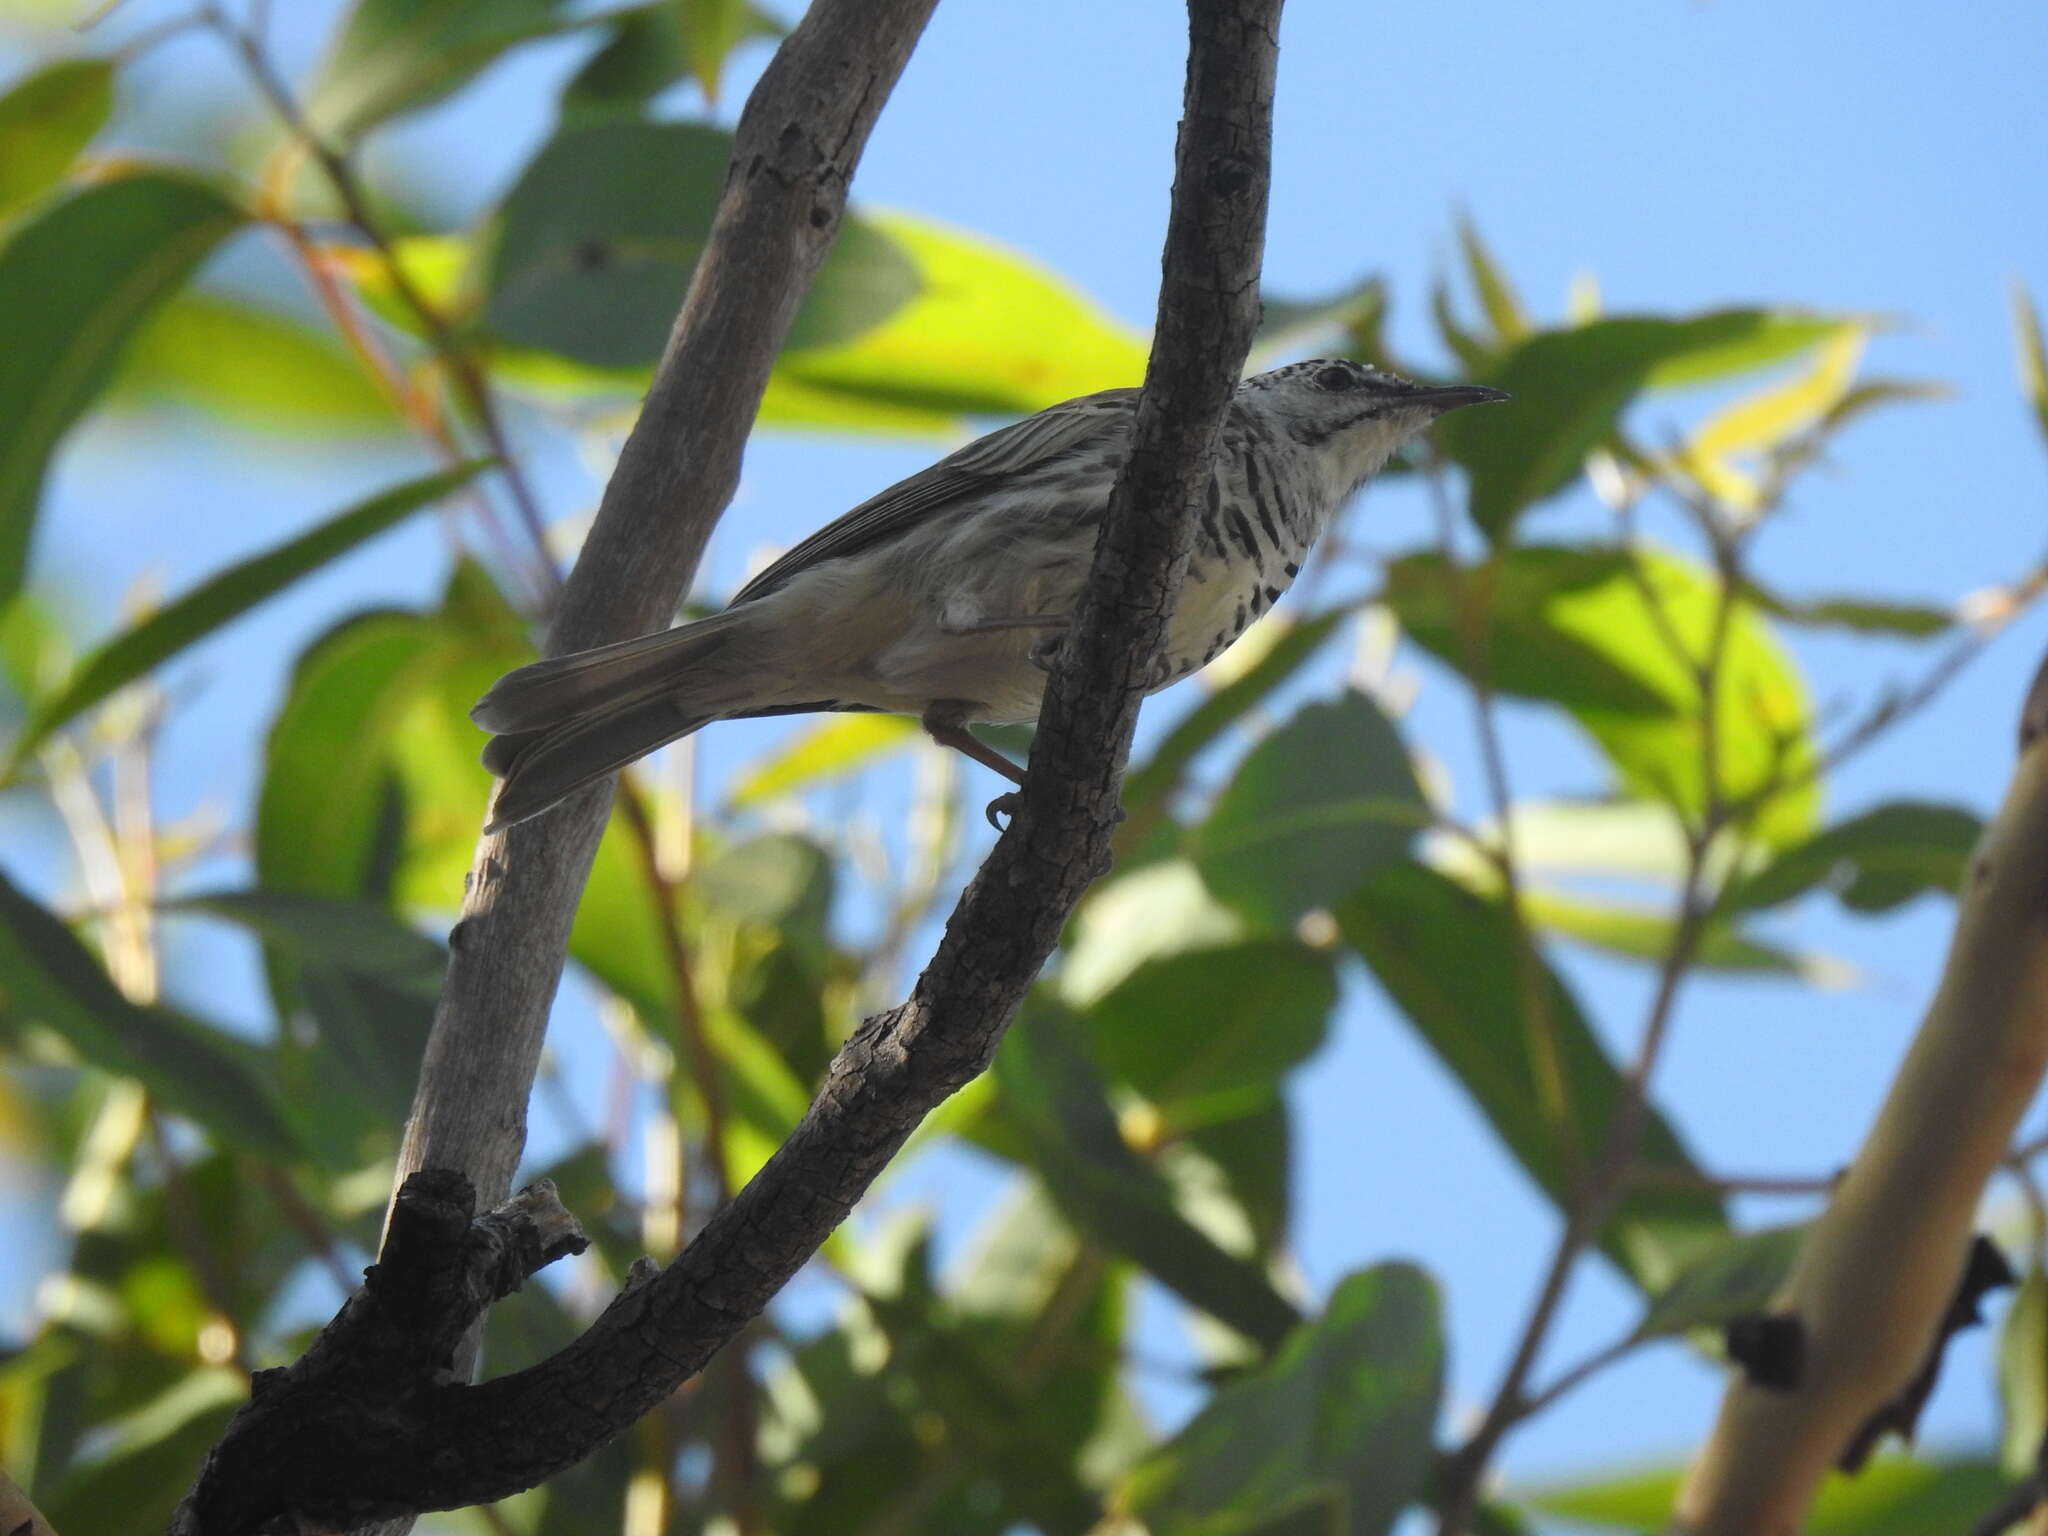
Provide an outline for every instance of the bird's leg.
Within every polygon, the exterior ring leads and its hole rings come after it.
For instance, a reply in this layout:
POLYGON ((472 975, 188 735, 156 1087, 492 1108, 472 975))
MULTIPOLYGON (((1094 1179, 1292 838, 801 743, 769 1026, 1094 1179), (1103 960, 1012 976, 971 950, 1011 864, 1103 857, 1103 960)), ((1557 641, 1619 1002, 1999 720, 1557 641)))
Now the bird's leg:
MULTIPOLYGON (((972 735, 960 717, 961 706, 955 701, 938 701, 927 708, 921 718, 922 726, 935 742, 954 749, 1020 786, 1024 781, 1023 773, 1007 758, 972 735)), ((999 831, 1003 829, 995 818, 1014 809, 1017 798, 1014 793, 1005 793, 989 803, 985 810, 986 819, 999 831)))

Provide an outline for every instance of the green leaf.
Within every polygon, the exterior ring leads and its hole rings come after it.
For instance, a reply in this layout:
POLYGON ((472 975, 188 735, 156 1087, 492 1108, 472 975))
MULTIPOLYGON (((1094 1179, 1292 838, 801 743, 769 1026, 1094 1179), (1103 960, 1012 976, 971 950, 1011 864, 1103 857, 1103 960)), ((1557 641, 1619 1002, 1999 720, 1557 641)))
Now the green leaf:
POLYGON ((1281 348, 1298 341, 1305 343, 1333 336, 1358 333, 1377 334, 1388 306, 1384 280, 1375 275, 1323 299, 1291 300, 1268 294, 1262 296, 1260 325, 1255 345, 1261 358, 1270 358, 1281 348))
POLYGON ((478 462, 410 481, 353 506, 288 541, 226 569, 134 625, 83 658, 65 690, 38 710, 13 751, 16 764, 60 727, 177 654, 290 586, 468 482, 484 465, 478 462))
MULTIPOLYGON (((493 330, 516 345, 546 349, 600 368, 645 367, 656 361, 710 227, 726 178, 732 140, 720 130, 701 124, 608 120, 567 125, 536 154, 500 208, 501 231, 491 265, 485 318, 493 330)), ((849 217, 797 315, 788 342, 792 348, 833 346, 849 341, 891 315, 918 292, 918 270, 887 236, 849 217)))
POLYGON ((44 473, 59 441, 107 383, 130 336, 216 246, 245 222, 245 212, 206 182, 167 172, 149 171, 95 184, 56 203, 16 230, 0 255, 0 363, 0 604, 13 596, 23 581, 44 473))
POLYGON ((2004 1469, 2016 1479, 2033 1475, 2037 1456, 2048 1434, 2048 1279, 2039 1267, 2030 1267, 2007 1309, 2000 1331, 1997 1369, 2002 1412, 2001 1458, 2004 1469))
MULTIPOLYGON (((1551 932, 1620 956, 1660 964, 1670 952, 1676 926, 1668 909, 1652 909, 1587 898, 1542 887, 1524 890, 1524 908, 1533 923, 1551 932)), ((1753 937, 1719 921, 1709 925, 1696 944, 1695 962, 1708 969, 1776 975, 1804 980, 1812 985, 1845 985, 1852 974, 1843 965, 1793 953, 1753 937)))
POLYGON ((821 921, 832 900, 833 866, 823 849, 809 839, 787 834, 767 834, 744 841, 710 860, 693 878, 695 892, 709 907, 738 920, 780 925, 806 907, 821 921))
POLYGON ((1816 348, 1809 364, 1794 376, 1730 403, 1702 422, 1677 452, 1678 463, 1724 508, 1744 517, 1760 512, 1765 489, 1749 467, 1794 439, 1828 423, 1849 397, 1868 334, 1862 328, 1849 325, 1816 348))
POLYGON ((1886 804, 1831 827, 1803 843, 1786 850, 1736 889, 1731 900, 1736 907, 1755 909, 1784 904, 1827 882, 1850 910, 1868 913, 1887 912, 1932 889, 1954 894, 1960 891, 1971 855, 1982 832, 1981 820, 1964 808, 1924 802, 1902 801, 1886 804))
POLYGON ((163 1006, 134 1004, 124 997, 83 944, 55 917, 0 873, 0 966, 6 1014, 48 1026, 86 1061, 103 1070, 139 1080, 171 1108, 235 1144, 276 1157, 291 1157, 298 1149, 273 1090, 242 1049, 204 1023, 163 1006))
POLYGON ((1613 436, 1625 407, 1646 388, 1708 382, 1785 360, 1855 322, 1757 310, 1728 310, 1683 320, 1646 317, 1604 318, 1572 329, 1540 332, 1530 337, 1474 381, 1501 387, 1515 396, 1514 408, 1481 422, 1449 417, 1438 429, 1438 439, 1468 473, 1470 516, 1489 539, 1504 541, 1521 511, 1573 483, 1587 454, 1613 436))
POLYGON ((191 1485, 192 1470, 222 1434, 232 1413, 247 1397, 247 1379, 228 1367, 202 1365, 139 1410, 94 1428, 103 1453, 73 1470, 57 1487, 37 1494, 50 1529, 82 1531, 153 1530, 167 1527, 178 1504, 191 1485))
MULTIPOLYGON (((1621 1079, 1569 990, 1539 957, 1535 962, 1536 1002, 1555 1046, 1554 1078, 1522 993, 1525 970, 1509 914, 1501 902, 1476 895, 1426 866, 1402 863, 1383 870, 1335 911, 1342 935, 1372 970, 1383 989, 1464 1088, 1529 1175, 1561 1205, 1599 1143, 1620 1099, 1621 1079), (1546 1107, 1545 1081, 1556 1085, 1546 1107)), ((1704 1189, 1675 1186, 1635 1190, 1621 1204, 1602 1236, 1602 1247, 1645 1288, 1661 1288, 1703 1241, 1727 1230, 1719 1199, 1704 1189)), ((1640 1158, 1645 1165, 1695 1180, 1699 1172, 1669 1124, 1653 1110, 1646 1121, 1640 1158)))
POLYGON ((1337 993, 1329 958, 1289 940, 1259 939, 1238 945, 1197 950, 1145 963, 1097 1002, 1084 1019, 1091 1057, 1162 1110, 1169 1133, 1262 1110, 1285 1075, 1322 1045, 1337 993))
MULTIPOLYGON (((1720 599, 1717 581, 1707 570, 1668 552, 1526 546, 1499 550, 1452 581, 1440 556, 1429 552, 1403 557, 1387 567, 1385 598, 1416 642, 1468 676, 1476 649, 1490 686, 1498 692, 1557 702, 1571 712, 1610 759, 1631 796, 1667 802, 1696 818, 1707 802, 1704 704, 1694 671, 1709 649, 1720 599)), ((1821 787, 1812 774, 1811 708, 1796 664, 1752 606, 1738 599, 1730 612, 1715 696, 1714 738, 1721 796, 1733 802, 1788 782, 1761 811, 1754 828, 1768 841, 1781 844, 1807 835, 1817 814, 1821 787)))
POLYGON ((1249 1536, 1293 1515, 1288 1530, 1342 1531, 1347 1536, 1379 1536, 1424 1491, 1444 1374, 1439 1301, 1427 1275, 1409 1264, 1389 1264, 1353 1274, 1338 1284, 1321 1316, 1294 1333, 1267 1367, 1224 1387, 1186 1428, 1126 1480, 1121 1501, 1144 1517, 1151 1529, 1186 1536, 1249 1536))
POLYGON ((743 0, 680 0, 681 18, 691 68, 708 102, 717 102, 723 66, 732 49, 751 36, 776 35, 779 29, 743 0))
POLYGON ((835 780, 906 751, 922 735, 915 721, 905 716, 854 713, 825 716, 799 729, 770 752, 746 766, 737 777, 726 804, 731 811, 750 808, 835 780))
MULTIPOLYGON (((1987 1458, 1933 1459, 1900 1455, 1876 1459, 1852 1477, 1834 1473, 1824 1482, 1802 1536, 1948 1536, 1968 1529, 2008 1491, 2008 1481, 1995 1462, 1987 1458)), ((1578 1484, 1516 1492, 1516 1501, 1544 1514, 1579 1523, 1592 1530, 1638 1533, 1666 1529, 1683 1473, 1671 1467, 1578 1484)))
POLYGON ((1635 1332, 1639 1338, 1668 1337, 1703 1328, 1718 1327, 1736 1319, 1766 1311, 1786 1281, 1809 1229, 1801 1224, 1727 1236, 1696 1254, 1651 1301, 1635 1332))
POLYGON ((173 404, 205 413, 238 430, 285 434, 360 437, 394 434, 403 426, 393 405, 367 373, 332 335, 282 314, 220 293, 187 291, 166 302, 135 339, 110 390, 109 403, 120 406, 173 404))
POLYGON ((1250 752, 1195 837, 1192 854, 1206 884, 1222 899, 1257 921, 1281 926, 1352 891, 1380 867, 1403 858, 1430 816, 1397 730, 1367 696, 1351 690, 1332 702, 1308 704, 1250 752))
POLYGON ((1128 1147, 1097 1077, 1068 1035, 1072 1025, 1053 1008, 1039 1006, 1008 1031, 994 1067, 1001 1103, 1024 1140, 1031 1162, 1069 1220, 1105 1247, 1133 1260, 1169 1289, 1249 1338, 1269 1346, 1278 1342, 1299 1320, 1294 1308, 1278 1293, 1256 1262, 1229 1252, 1177 1210, 1161 1175, 1128 1147))
POLYGON ((844 344, 793 349, 783 356, 762 413, 765 424, 848 426, 860 420, 812 414, 828 406, 855 412, 879 406, 943 416, 1025 414, 1095 390, 1139 383, 1145 367, 1146 342, 1046 268, 987 239, 913 217, 871 214, 868 221, 906 256, 917 272, 917 293, 880 324, 844 344), (794 386, 799 394, 778 395, 778 387, 794 386))
POLYGON ((1857 633, 1909 639, 1933 638, 1952 632, 1959 621, 1954 609, 1939 606, 1852 598, 1822 598, 1792 600, 1751 587, 1750 595, 1764 612, 1789 624, 1817 628, 1837 628, 1857 633))
POLYGON ((716 33, 707 34, 700 6, 676 0, 658 0, 608 14, 609 40, 572 79, 561 97, 564 114, 613 112, 639 107, 685 78, 711 79, 705 87, 707 97, 716 97, 715 81, 726 50, 746 38, 779 36, 783 29, 776 20, 753 6, 724 0, 712 8, 729 13, 722 19, 738 28, 715 58, 701 57, 701 49, 720 40, 716 33))
POLYGON ((562 0, 357 0, 320 72, 307 109, 317 128, 344 138, 355 137, 382 121, 438 102, 469 83, 508 50, 525 42, 587 24, 585 19, 565 15, 562 0))
POLYGON ((57 61, 18 80, 0 98, 0 218, 30 203, 57 185, 89 142, 105 126, 113 107, 114 65, 106 59, 77 58, 57 61))
POLYGON ((1519 342, 1531 330, 1526 313, 1511 284, 1486 247, 1473 221, 1468 217, 1461 217, 1458 223, 1458 238, 1469 276, 1497 343, 1503 345, 1519 342))
POLYGON ((1239 913, 1216 900, 1191 864, 1173 858, 1118 873, 1094 888, 1082 905, 1072 934, 1063 947, 1058 983, 1061 999, 1078 1010, 1088 1008, 1149 961, 1214 946, 1235 944, 1248 936, 1251 927, 1239 913))
POLYGON ((446 965, 446 950, 437 942, 371 903, 303 893, 251 889, 216 891, 176 898, 158 905, 164 913, 205 915, 237 926, 303 961, 310 961, 375 978, 390 988, 431 999, 437 995, 446 965))
POLYGON ((1190 764, 1202 750, 1230 731, 1249 710, 1303 667, 1350 614, 1340 608, 1297 621, 1282 613, 1269 616, 1260 627, 1275 636, 1255 664, 1210 694, 1176 722, 1142 765, 1133 769, 1124 780, 1123 802, 1133 824, 1156 819, 1166 798, 1179 786, 1190 764))
POLYGON ((2014 282, 2011 299, 2020 381, 2024 392, 2033 409, 2044 442, 2048 442, 2048 345, 2044 345, 2041 321, 2026 287, 2014 282))

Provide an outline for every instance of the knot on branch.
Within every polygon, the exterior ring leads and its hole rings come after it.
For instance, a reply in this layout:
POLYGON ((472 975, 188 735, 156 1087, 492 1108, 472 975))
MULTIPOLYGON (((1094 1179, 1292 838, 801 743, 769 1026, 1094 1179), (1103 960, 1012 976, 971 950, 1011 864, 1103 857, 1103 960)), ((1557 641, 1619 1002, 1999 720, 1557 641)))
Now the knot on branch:
POLYGON ((290 1514, 304 1515, 338 1528, 429 1506, 409 1502, 401 1489, 418 1469, 458 1476, 461 1456, 432 1433, 424 1405, 445 1382, 456 1344, 484 1310, 554 1259, 584 1250, 590 1243, 548 1180, 539 1181, 478 1218, 473 1185, 461 1173, 435 1168, 413 1174, 399 1191, 379 1261, 365 1272, 365 1281, 300 1359, 288 1368, 258 1373, 251 1394, 211 1453, 172 1525, 173 1536, 242 1536, 290 1514))

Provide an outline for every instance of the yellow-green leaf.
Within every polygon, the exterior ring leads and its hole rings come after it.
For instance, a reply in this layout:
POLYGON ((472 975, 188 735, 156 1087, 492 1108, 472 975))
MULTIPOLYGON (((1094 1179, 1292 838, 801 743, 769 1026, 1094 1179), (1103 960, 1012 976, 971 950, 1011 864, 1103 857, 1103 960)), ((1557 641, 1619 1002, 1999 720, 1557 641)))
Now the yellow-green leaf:
POLYGON ((2028 291, 2016 282, 2011 293, 2021 384, 2034 411, 2045 442, 2048 441, 2048 348, 2044 343, 2040 319, 2028 291))
POLYGON ((34 201, 59 183, 77 156, 106 123, 113 107, 113 66, 108 60, 83 58, 57 61, 23 78, 0 96, 0 217, 34 201))
POLYGON ((800 730, 767 755, 744 768, 728 802, 733 810, 750 807, 844 776, 903 750, 918 738, 919 726, 907 717, 881 714, 829 715, 800 730))

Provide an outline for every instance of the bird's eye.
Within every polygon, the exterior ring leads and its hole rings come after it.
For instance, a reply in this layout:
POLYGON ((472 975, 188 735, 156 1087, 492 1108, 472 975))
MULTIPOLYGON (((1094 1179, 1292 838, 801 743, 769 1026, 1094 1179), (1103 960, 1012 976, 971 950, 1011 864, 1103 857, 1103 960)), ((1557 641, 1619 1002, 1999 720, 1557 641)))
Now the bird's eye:
POLYGON ((1355 371, 1340 365, 1333 365, 1318 370, 1313 377, 1314 383, 1324 390, 1335 392, 1347 391, 1356 387, 1360 381, 1355 371))

